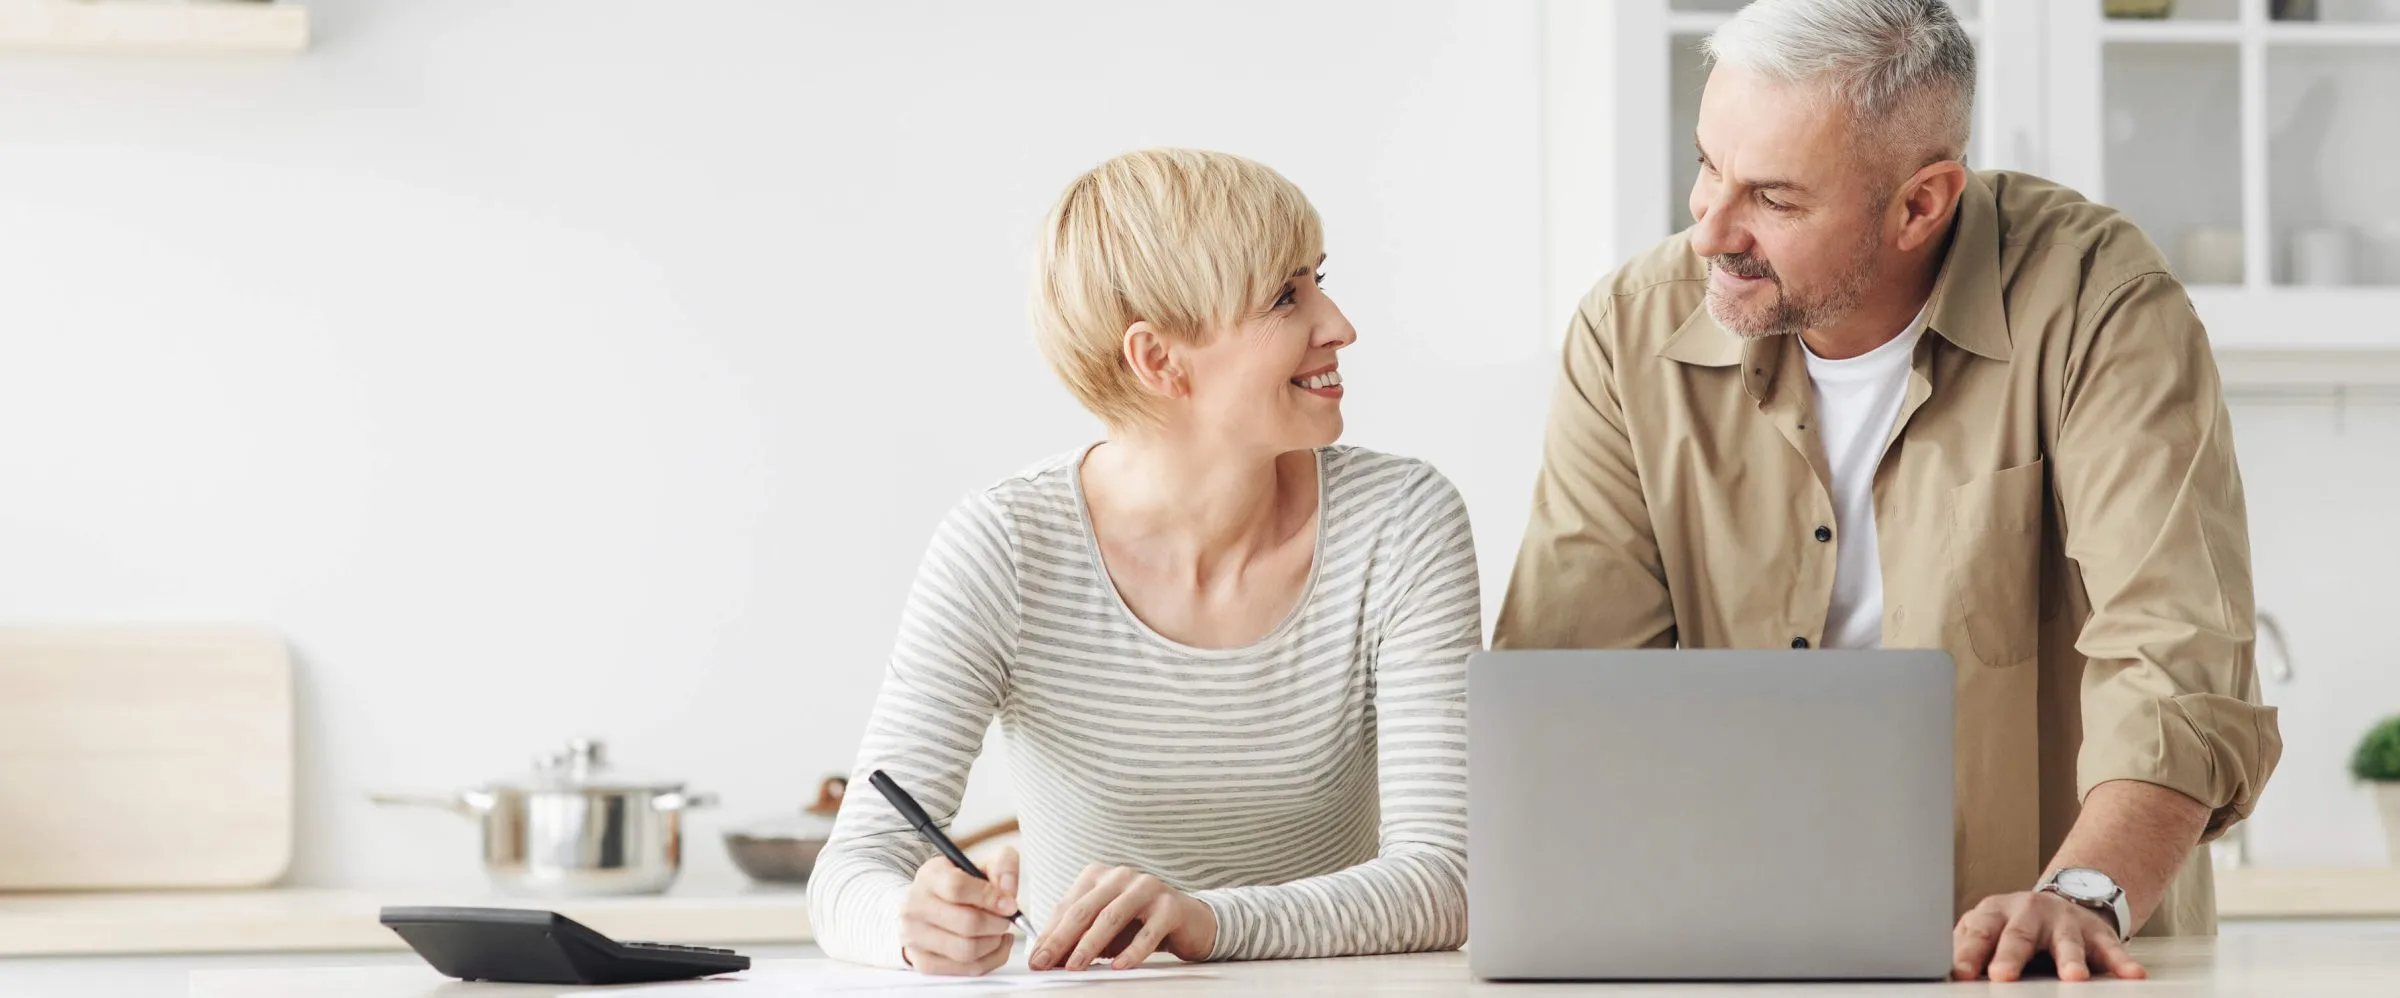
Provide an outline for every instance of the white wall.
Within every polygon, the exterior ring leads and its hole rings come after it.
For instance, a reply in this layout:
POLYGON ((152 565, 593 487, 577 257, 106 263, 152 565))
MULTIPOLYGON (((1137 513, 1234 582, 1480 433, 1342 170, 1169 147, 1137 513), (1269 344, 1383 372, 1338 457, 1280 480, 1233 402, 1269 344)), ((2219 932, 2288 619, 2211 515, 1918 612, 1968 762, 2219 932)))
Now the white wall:
POLYGON ((2362 733, 2377 720, 2400 713, 2400 647, 2393 639, 2394 606, 2400 603, 2400 532, 2393 515, 2400 507, 2400 399, 2386 392, 2345 401, 2237 399, 2232 404, 2237 446, 2248 500, 2258 608, 2278 619, 2286 633, 2293 667, 2288 683, 2262 678, 2264 698, 2279 707, 2285 754, 2248 827, 2250 855, 2257 864, 2315 866, 2380 865, 2388 861, 2372 795, 2349 778, 2346 764, 2362 733))
MULTIPOLYGON (((474 830, 463 819, 365 804, 368 788, 447 788, 502 774, 578 732, 607 737, 619 758, 726 796, 693 837, 694 872, 729 870, 713 832, 724 822, 797 808, 822 775, 848 767, 913 564, 935 519, 962 493, 1096 432, 1036 359, 1020 316, 1032 230, 1072 174, 1122 149, 1160 143, 1216 147, 1268 161, 1309 191, 1328 223, 1330 288, 1363 334, 1345 357, 1352 441, 1430 458, 1468 493, 1493 593, 1523 520, 1550 374, 1540 289, 1538 9, 1533 2, 799 3, 595 0, 313 0, 319 44, 296 60, 7 56, 0 79, 0 619, 236 617, 279 625, 302 658, 300 882, 475 881, 474 830)), ((1005 812, 1004 788, 979 778, 967 821, 1005 812)))
MULTIPOLYGON (((1521 528, 1551 371, 1542 297, 1537 4, 1530 0, 975 4, 576 0, 314 0, 320 43, 297 60, 8 56, 0 66, 0 598, 0 620, 246 618, 279 625, 302 657, 301 883, 475 882, 472 826, 447 815, 374 809, 368 788, 447 788, 502 774, 573 734, 608 737, 622 760, 726 796, 692 836, 695 876, 730 874, 713 832, 727 822, 797 807, 820 775, 847 768, 910 571, 930 525, 960 493, 1095 431, 1037 363, 1020 318, 1028 245, 1039 212, 1072 173, 1120 149, 1167 142, 1230 149, 1274 163, 1313 195, 1329 225, 1331 288, 1363 333, 1345 360, 1353 441, 1429 457, 1461 484, 1473 510, 1492 600, 1521 528)), ((2299 679, 2276 689, 2292 748, 2253 835, 2260 862, 2371 860, 2375 818, 2335 766, 2369 713, 2400 709, 2400 680, 2377 628, 2395 594, 2398 411, 2239 405, 2262 600, 2292 628, 2299 679)), ((1006 813, 1005 788, 979 775, 965 822, 1006 813)))

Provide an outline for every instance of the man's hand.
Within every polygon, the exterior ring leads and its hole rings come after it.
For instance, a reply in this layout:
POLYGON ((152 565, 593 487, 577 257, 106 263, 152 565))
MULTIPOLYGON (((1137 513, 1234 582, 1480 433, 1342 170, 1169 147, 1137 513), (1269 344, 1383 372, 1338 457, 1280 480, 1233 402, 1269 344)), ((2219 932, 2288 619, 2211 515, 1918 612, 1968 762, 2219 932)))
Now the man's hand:
MULTIPOLYGON (((2081 867, 2105 871, 2124 889, 2134 928, 2142 926, 2193 849, 2210 814, 2210 808, 2176 790, 2132 780, 2115 780, 2099 784, 2086 796, 2081 813, 2051 862, 2051 869, 2081 867)), ((1989 897, 1960 919, 1954 930, 1953 976, 1964 981, 1987 975, 1994 981, 2016 981, 2035 954, 2051 955, 2061 981, 2087 981, 2096 970, 2124 978, 2146 977, 2146 970, 2130 957, 2107 916, 2050 893, 2030 891, 1989 897)))
POLYGON ((1036 971, 1062 967, 1078 971, 1088 969, 1096 959, 1111 958, 1114 969, 1136 968, 1154 952, 1163 950, 1185 961, 1203 960, 1213 949, 1217 927, 1214 912, 1205 903, 1173 889, 1154 876, 1126 867, 1094 865, 1087 867, 1062 900, 1040 938, 1034 943, 1028 965, 1036 971))
POLYGON ((2003 982, 2019 980, 2027 963, 2038 953, 2050 953, 2061 981, 2085 981, 2096 967, 2120 978, 2146 978, 2146 969, 2132 959, 2106 916, 2048 892, 2022 892, 1988 897, 1959 920, 1954 930, 1954 979, 1970 982, 1988 971, 1989 980, 2003 982))

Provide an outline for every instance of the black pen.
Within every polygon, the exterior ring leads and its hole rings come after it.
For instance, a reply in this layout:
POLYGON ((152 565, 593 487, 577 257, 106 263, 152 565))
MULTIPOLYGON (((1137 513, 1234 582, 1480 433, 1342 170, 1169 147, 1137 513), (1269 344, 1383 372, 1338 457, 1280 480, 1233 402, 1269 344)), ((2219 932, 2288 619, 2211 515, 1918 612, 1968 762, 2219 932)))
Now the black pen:
MULTIPOLYGON (((925 837, 956 866, 974 878, 989 881, 988 877, 971 861, 931 819, 916 801, 881 770, 871 771, 869 783, 890 802, 906 821, 925 837)), ((1036 938, 1037 934, 1019 911, 1008 918, 1026 932, 1028 939, 1036 938)))

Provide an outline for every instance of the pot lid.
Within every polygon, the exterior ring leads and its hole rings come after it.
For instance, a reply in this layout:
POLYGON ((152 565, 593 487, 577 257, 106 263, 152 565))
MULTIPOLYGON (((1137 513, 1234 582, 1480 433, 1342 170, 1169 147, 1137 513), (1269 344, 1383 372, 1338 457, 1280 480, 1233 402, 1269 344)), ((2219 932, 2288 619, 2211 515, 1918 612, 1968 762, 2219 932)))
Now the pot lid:
POLYGON ((756 839, 790 839, 817 840, 829 837, 847 785, 846 777, 829 776, 819 784, 816 800, 793 814, 776 816, 753 822, 731 830, 727 834, 756 839))
POLYGON ((646 774, 623 770, 611 763, 600 740, 578 738, 570 741, 564 749, 537 757, 529 774, 494 782, 500 788, 536 791, 560 791, 667 792, 681 789, 686 781, 649 778, 646 774))

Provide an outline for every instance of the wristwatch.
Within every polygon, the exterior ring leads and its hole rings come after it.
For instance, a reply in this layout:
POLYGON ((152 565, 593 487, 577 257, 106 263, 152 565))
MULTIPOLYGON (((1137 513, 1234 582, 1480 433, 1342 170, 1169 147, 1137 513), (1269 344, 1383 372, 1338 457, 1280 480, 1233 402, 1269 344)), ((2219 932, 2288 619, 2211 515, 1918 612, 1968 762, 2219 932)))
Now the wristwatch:
POLYGON ((2034 888, 2035 892, 2053 893, 2072 903, 2104 913, 2110 917, 2120 942, 2129 940, 2132 928, 2129 906, 2124 891, 2106 874, 2096 869, 2076 867, 2060 869, 2044 877, 2034 888))

